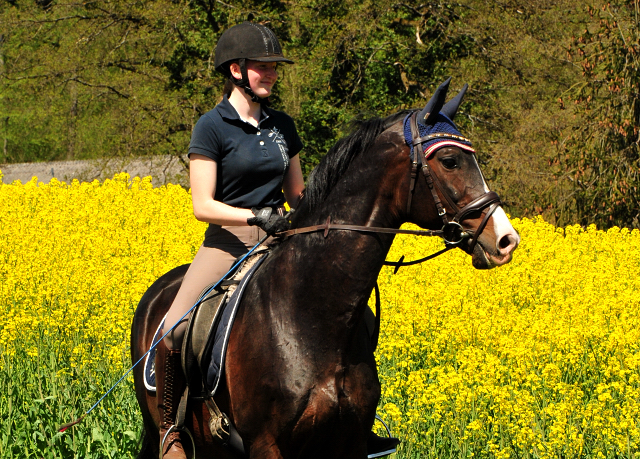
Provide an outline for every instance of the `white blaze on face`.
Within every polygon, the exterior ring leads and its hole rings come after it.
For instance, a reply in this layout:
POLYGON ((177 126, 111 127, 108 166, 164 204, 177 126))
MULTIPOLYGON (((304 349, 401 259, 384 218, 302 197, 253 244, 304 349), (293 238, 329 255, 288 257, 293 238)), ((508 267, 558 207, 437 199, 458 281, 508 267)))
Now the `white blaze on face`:
MULTIPOLYGON (((490 192, 490 189, 489 189, 484 177, 485 176, 481 173, 480 173, 482 180, 485 193, 486 193, 490 192)), ((474 153, 473 155, 474 160, 476 163, 477 168, 478 166, 478 170, 481 170, 477 161, 477 157, 474 153)))
POLYGON ((520 237, 511 224, 507 216, 502 207, 498 207, 492 215, 494 228, 496 239, 496 251, 502 256, 509 256, 517 247, 520 241, 520 237))
MULTIPOLYGON (((495 235, 496 245, 495 249, 499 255, 496 257, 490 256, 492 262, 498 265, 503 264, 510 261, 512 252, 516 249, 520 241, 520 237, 516 230, 514 229, 501 206, 494 211, 491 217, 493 220, 493 224, 495 235)), ((484 190, 487 194, 490 190, 483 176, 482 177, 484 190)), ((477 164, 477 159, 474 154, 474 159, 477 164)))

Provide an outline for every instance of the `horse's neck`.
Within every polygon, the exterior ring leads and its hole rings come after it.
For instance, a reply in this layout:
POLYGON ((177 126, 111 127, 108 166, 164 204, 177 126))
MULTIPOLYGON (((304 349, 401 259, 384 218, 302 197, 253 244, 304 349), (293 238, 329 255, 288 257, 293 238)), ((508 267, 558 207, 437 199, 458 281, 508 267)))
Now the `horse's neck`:
MULTIPOLYGON (((362 312, 374 286, 378 275, 393 240, 393 235, 338 230, 329 232, 326 238, 320 233, 294 236, 287 244, 291 244, 284 261, 291 264, 292 270, 305 278, 299 285, 299 295, 308 298, 321 298, 326 313, 333 317, 344 318, 349 325, 353 325, 353 320, 362 312)), ((298 223, 298 227, 323 223, 329 216, 334 223, 376 226, 399 227, 401 221, 395 216, 399 213, 394 208, 394 201, 385 190, 389 187, 397 187, 398 183, 388 183, 389 179, 397 181, 398 177, 394 178, 382 160, 375 161, 369 158, 353 165, 353 171, 338 184, 314 213, 298 223)))
POLYGON ((284 287, 291 290, 284 295, 288 304, 280 304, 276 307, 288 310, 299 324, 312 324, 312 330, 308 331, 307 340, 324 339, 333 342, 348 342, 363 313, 376 281, 384 260, 393 240, 393 235, 378 235, 339 231, 331 231, 326 238, 320 233, 294 236, 287 244, 287 249, 278 262, 287 267, 282 272, 294 277, 284 287))
POLYGON ((408 175, 408 165, 402 161, 403 155, 391 155, 386 153, 385 148, 372 148, 370 154, 362 154, 354 159, 348 170, 324 200, 318 207, 297 221, 297 227, 316 225, 325 222, 329 216, 332 222, 356 225, 363 225, 393 227, 399 227, 402 222, 399 216, 397 197, 399 188, 403 189, 402 178, 408 175))

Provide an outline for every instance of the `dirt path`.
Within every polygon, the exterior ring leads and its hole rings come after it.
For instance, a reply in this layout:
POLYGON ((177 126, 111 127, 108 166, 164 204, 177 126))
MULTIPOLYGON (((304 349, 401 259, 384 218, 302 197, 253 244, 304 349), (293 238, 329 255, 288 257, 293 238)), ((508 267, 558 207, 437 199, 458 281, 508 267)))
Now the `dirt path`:
MULTIPOLYGON (((137 176, 141 177, 152 176, 154 186, 161 186, 170 183, 188 186, 188 172, 183 163, 177 156, 164 155, 133 158, 119 158, 92 160, 42 162, 34 163, 0 164, 0 170, 3 176, 1 181, 6 184, 19 180, 24 183, 30 180, 35 175, 40 182, 48 183, 54 177, 61 181, 70 182, 74 179, 81 181, 92 181, 96 179, 101 181, 108 178, 112 178, 115 173, 122 172, 127 172, 133 177, 137 176)), ((188 162, 186 155, 183 159, 188 162)))

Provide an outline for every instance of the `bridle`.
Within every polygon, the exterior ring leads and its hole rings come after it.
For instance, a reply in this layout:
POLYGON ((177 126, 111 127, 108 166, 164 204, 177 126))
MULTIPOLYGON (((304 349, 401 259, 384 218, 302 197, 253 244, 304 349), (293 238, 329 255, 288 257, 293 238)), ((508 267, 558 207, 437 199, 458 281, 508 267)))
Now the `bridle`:
POLYGON ((412 137, 411 152, 412 161, 410 190, 407 205, 407 215, 411 210, 411 204, 418 172, 418 167, 420 167, 430 190, 439 215, 443 221, 442 232, 446 245, 458 246, 471 235, 464 231, 460 223, 471 215, 480 212, 488 207, 483 219, 474 233, 468 251, 473 252, 479 236, 487 225, 489 219, 501 203, 500 198, 497 193, 490 191, 486 192, 463 207, 459 208, 442 185, 436 174, 432 170, 427 160, 422 161, 424 155, 422 145, 428 141, 443 137, 470 142, 467 138, 450 134, 431 134, 420 137, 417 122, 417 111, 410 115, 410 125, 412 137), (456 214, 450 221, 447 216, 447 211, 440 198, 438 191, 445 198, 447 206, 456 214))
POLYGON ((501 203, 500 198, 497 193, 490 191, 485 193, 461 208, 457 206, 430 167, 427 160, 423 160, 423 144, 431 140, 439 138, 453 138, 471 143, 468 139, 450 134, 436 133, 420 137, 417 122, 417 110, 410 115, 410 123, 412 139, 411 148, 411 171, 410 188, 407 203, 407 214, 411 212, 412 201, 418 174, 418 168, 420 168, 433 197, 439 215, 443 221, 443 227, 439 230, 409 230, 342 224, 332 224, 330 215, 323 224, 293 229, 275 234, 279 237, 289 237, 295 235, 323 231, 325 239, 331 230, 342 230, 375 233, 400 234, 407 234, 421 236, 437 236, 442 237, 445 243, 445 249, 420 259, 404 262, 404 255, 396 262, 385 261, 383 265, 396 266, 395 273, 402 266, 408 266, 423 262, 436 257, 460 245, 468 238, 472 238, 469 251, 473 252, 479 236, 486 226, 490 217, 501 203), (473 214, 483 211, 488 208, 479 226, 472 234, 463 229, 461 222, 473 214), (440 194, 444 197, 446 204, 455 214, 450 221, 447 215, 447 209, 440 198, 440 194))

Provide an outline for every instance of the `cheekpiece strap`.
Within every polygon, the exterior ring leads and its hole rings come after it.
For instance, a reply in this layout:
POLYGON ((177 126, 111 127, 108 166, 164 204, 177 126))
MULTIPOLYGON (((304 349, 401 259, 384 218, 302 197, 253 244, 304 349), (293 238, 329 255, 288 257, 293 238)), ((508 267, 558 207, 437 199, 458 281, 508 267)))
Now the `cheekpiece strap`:
POLYGON ((424 142, 419 135, 419 129, 417 123, 417 112, 414 112, 410 119, 410 125, 412 137, 413 138, 412 147, 414 158, 414 164, 416 164, 416 157, 422 166, 422 170, 429 188, 431 191, 438 214, 442 219, 445 224, 447 224, 448 220, 446 216, 446 210, 443 205, 437 192, 431 170, 426 159, 422 162, 423 151, 422 144, 424 142))
MULTIPOLYGON (((407 203, 407 214, 409 214, 411 210, 412 199, 414 191, 417 175, 418 166, 418 162, 421 158, 421 149, 413 144, 408 142, 410 149, 411 159, 412 163, 410 173, 410 185, 408 198, 407 203)), ((412 135, 413 133, 413 124, 412 120, 416 117, 416 112, 412 113, 414 114, 409 115, 412 128, 412 135)), ((407 122, 405 117, 405 122, 403 125, 407 122)))

